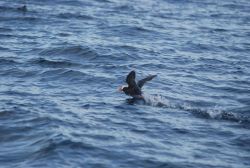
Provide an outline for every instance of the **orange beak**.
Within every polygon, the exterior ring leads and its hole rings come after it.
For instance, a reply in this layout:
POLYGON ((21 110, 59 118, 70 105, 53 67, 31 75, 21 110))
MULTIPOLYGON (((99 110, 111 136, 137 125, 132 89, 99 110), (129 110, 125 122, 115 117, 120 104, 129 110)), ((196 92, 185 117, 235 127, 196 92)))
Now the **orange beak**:
POLYGON ((118 92, 122 92, 122 86, 117 89, 118 92))

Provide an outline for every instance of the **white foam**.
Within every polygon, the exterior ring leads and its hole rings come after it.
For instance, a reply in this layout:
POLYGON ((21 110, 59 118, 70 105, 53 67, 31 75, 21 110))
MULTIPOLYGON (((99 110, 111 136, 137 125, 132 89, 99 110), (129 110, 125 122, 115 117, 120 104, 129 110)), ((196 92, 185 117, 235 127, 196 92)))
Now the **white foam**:
POLYGON ((180 103, 169 100, 160 95, 152 95, 144 94, 144 99, 147 105, 153 106, 156 107, 163 107, 175 109, 179 109, 189 111, 193 113, 205 115, 207 115, 210 117, 208 118, 217 119, 225 119, 236 120, 237 118, 238 117, 234 114, 230 112, 227 112, 219 106, 214 106, 213 108, 207 109, 208 108, 202 109, 197 107, 193 107, 191 104, 185 103, 180 103))
POLYGON ((222 117, 222 110, 217 106, 216 106, 212 109, 208 109, 207 112, 211 118, 216 119, 221 119, 222 117))
POLYGON ((160 107, 164 106, 168 107, 172 107, 170 105, 170 102, 166 99, 160 95, 152 95, 144 94, 143 96, 145 101, 147 105, 160 107))

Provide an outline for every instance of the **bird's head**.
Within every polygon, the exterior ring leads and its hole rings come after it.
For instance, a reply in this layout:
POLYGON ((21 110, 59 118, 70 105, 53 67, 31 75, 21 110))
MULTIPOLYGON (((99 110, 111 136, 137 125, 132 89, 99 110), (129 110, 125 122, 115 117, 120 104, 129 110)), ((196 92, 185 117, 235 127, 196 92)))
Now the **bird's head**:
POLYGON ((120 92, 123 92, 125 90, 123 89, 127 87, 127 85, 124 85, 118 88, 119 93, 120 92))

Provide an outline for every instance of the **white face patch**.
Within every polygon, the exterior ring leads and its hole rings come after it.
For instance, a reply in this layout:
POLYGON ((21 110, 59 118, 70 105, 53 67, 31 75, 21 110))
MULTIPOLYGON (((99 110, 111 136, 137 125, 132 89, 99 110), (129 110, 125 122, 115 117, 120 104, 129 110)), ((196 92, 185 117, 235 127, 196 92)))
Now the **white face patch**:
POLYGON ((123 85, 117 89, 119 90, 117 91, 123 92, 123 88, 125 87, 129 87, 127 85, 123 85))
POLYGON ((121 86, 122 91, 124 87, 127 87, 127 85, 122 85, 124 86, 121 86))

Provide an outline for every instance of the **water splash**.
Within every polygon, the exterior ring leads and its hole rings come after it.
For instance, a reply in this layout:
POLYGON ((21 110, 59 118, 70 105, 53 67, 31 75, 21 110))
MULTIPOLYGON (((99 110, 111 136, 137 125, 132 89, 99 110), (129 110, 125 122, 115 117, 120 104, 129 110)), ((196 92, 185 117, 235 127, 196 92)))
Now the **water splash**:
POLYGON ((151 106, 158 107, 175 109, 184 110, 190 112, 196 116, 209 119, 226 120, 228 120, 238 122, 250 122, 250 120, 245 118, 247 118, 247 117, 239 115, 235 113, 225 109, 219 106, 215 106, 210 108, 204 108, 196 107, 190 104, 186 103, 181 103, 169 100, 164 97, 160 95, 152 95, 144 94, 144 96, 145 104, 151 106))
POLYGON ((145 104, 148 105, 158 107, 167 107, 171 108, 172 106, 172 105, 169 100, 165 99, 163 96, 159 95, 152 95, 144 94, 143 97, 144 95, 145 104))

